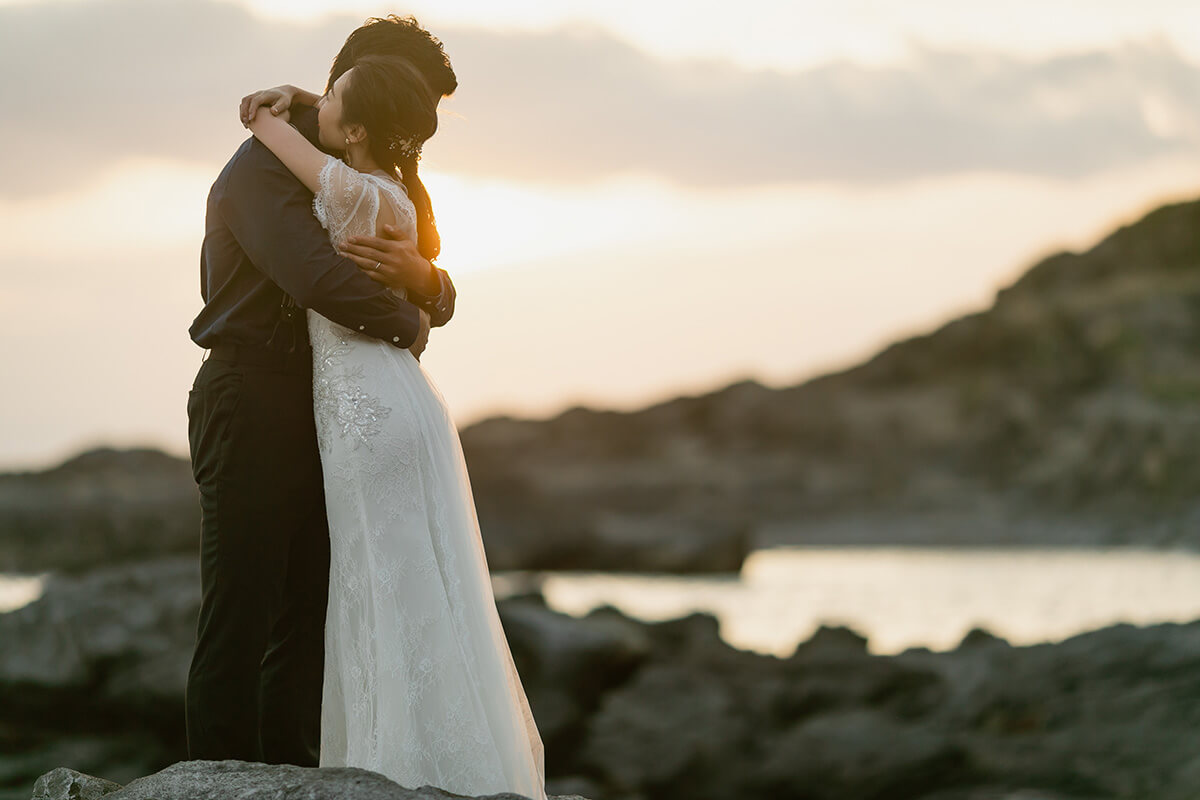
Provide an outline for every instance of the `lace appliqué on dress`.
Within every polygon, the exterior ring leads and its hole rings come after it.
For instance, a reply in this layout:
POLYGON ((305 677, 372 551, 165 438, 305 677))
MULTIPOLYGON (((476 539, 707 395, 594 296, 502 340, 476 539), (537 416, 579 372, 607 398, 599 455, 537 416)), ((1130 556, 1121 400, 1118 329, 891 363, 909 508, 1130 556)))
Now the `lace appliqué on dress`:
MULTIPOLYGON (((329 452, 329 436, 334 429, 355 448, 361 443, 370 448, 370 439, 380 434, 382 422, 392 410, 362 388, 363 367, 343 364, 355 340, 374 341, 327 320, 323 330, 310 332, 314 353, 314 373, 313 378, 314 408, 318 421, 319 442, 324 452, 329 452)), ((364 178, 333 157, 328 157, 318 176, 319 187, 313 198, 314 213, 335 243, 346 236, 373 233, 380 202, 377 184, 364 178)))
POLYGON ((352 346, 351 338, 358 336, 346 329, 343 336, 331 323, 326 333, 313 342, 314 350, 313 394, 322 450, 328 452, 329 448, 328 435, 334 430, 351 442, 351 448, 356 449, 360 443, 370 447, 370 440, 381 432, 382 422, 391 413, 391 409, 363 390, 361 383, 363 376, 362 366, 346 368, 342 363, 352 346))

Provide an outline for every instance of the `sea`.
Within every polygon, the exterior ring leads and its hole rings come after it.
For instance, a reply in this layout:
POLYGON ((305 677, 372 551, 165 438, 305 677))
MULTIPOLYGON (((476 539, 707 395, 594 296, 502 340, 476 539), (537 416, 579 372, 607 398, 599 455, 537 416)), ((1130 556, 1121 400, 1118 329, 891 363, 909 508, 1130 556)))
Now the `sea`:
MULTIPOLYGON (((496 598, 538 588, 550 607, 577 616, 608 604, 633 617, 655 622, 701 611, 716 616, 722 638, 734 647, 785 657, 821 625, 844 625, 867 637, 869 652, 891 655, 913 647, 953 650, 970 629, 980 627, 1017 645, 1059 641, 1082 632, 1123 622, 1139 625, 1200 619, 1200 554, 1190 551, 1125 548, 1019 549, 872 547, 781 547, 753 551, 738 574, 692 576, 598 572, 539 572, 505 571, 492 573, 496 598)), ((14 610, 40 596, 46 576, 0 575, 0 612, 14 610)))

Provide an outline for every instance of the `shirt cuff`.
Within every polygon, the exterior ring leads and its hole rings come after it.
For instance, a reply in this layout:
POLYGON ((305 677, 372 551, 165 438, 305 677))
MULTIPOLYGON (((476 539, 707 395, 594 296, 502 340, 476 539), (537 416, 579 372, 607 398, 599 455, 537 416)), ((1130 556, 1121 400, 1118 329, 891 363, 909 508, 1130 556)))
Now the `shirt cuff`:
MULTIPOLYGON (((449 318, 451 290, 448 275, 444 270, 434 267, 439 283, 439 293, 435 296, 425 295, 419 292, 409 289, 406 296, 409 301, 423 308, 430 314, 431 320, 440 320, 444 322, 449 318)), ((435 328, 438 323, 434 322, 435 328)))

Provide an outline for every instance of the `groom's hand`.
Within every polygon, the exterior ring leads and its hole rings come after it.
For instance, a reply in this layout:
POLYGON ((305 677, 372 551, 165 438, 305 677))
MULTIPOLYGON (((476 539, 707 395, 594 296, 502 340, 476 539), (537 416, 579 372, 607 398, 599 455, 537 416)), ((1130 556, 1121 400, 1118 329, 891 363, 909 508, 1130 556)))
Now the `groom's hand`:
POLYGON ((439 277, 432 264, 420 254, 415 242, 404 237, 402 231, 393 225, 383 225, 386 238, 375 236, 355 236, 348 239, 339 246, 339 251, 354 262, 373 279, 396 290, 410 288, 423 295, 437 295, 441 289, 439 277))

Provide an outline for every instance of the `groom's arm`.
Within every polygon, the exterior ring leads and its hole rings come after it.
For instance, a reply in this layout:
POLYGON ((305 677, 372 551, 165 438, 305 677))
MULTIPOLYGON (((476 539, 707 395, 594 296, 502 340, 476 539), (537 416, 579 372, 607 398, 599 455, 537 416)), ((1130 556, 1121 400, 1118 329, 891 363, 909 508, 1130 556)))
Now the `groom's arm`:
POLYGON ((456 291, 448 273, 435 265, 430 264, 437 289, 428 294, 411 289, 407 292, 410 300, 427 311, 431 318, 431 326, 436 327, 445 325, 453 315, 456 291))
POLYGON ((341 247, 342 253, 366 270, 372 279, 396 289, 405 289, 407 298, 430 314, 432 328, 445 325, 453 315, 456 291, 448 273, 420 255, 415 243, 402 236, 394 226, 384 225, 384 236, 352 236, 341 247), (410 285, 407 277, 420 268, 426 271, 425 284, 410 285))
POLYGON ((418 306, 400 299, 364 274, 355 264, 338 254, 312 211, 312 195, 260 141, 254 140, 236 156, 229 169, 225 190, 218 206, 223 219, 252 263, 303 307, 310 308, 338 324, 404 348, 414 344, 420 332, 421 322, 418 306))

